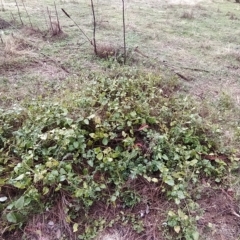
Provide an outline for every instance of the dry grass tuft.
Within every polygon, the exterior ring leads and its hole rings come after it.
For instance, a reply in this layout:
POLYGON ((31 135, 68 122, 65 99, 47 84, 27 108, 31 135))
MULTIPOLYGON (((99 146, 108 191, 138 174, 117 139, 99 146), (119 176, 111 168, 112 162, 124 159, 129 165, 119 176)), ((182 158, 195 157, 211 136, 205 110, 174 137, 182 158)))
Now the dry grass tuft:
POLYGON ((225 15, 230 17, 228 18, 231 20, 238 20, 240 19, 236 16, 237 15, 231 12, 229 12, 225 15))
POLYGON ((53 22, 51 23, 51 27, 50 31, 52 31, 52 36, 58 36, 63 34, 63 32, 61 28, 59 23, 57 22, 53 22))
POLYGON ((181 18, 186 19, 194 19, 194 16, 193 11, 184 11, 181 16, 181 18))
POLYGON ((5 45, 4 50, 5 55, 26 55, 33 54, 33 51, 32 51, 35 47, 26 39, 21 36, 18 36, 18 37, 12 34, 12 35, 2 38, 5 45))
POLYGON ((96 239, 97 240, 126 240, 126 238, 125 238, 122 236, 121 236, 120 232, 116 230, 112 230, 111 232, 107 232, 107 231, 101 233, 96 239))
POLYGON ((0 19, 0 29, 4 29, 9 27, 12 25, 10 23, 1 18, 0 19))
POLYGON ((119 49, 116 47, 110 44, 102 43, 104 44, 97 44, 97 55, 98 57, 106 59, 107 58, 112 57, 116 57, 119 52, 119 49))
POLYGON ((67 223, 67 216, 66 211, 68 203, 64 195, 61 198, 56 205, 51 211, 47 211, 43 214, 37 215, 32 218, 28 223, 24 230, 24 239, 31 240, 35 239, 38 240, 42 240, 65 239, 75 239, 73 235, 72 229, 70 227, 69 223, 67 223))

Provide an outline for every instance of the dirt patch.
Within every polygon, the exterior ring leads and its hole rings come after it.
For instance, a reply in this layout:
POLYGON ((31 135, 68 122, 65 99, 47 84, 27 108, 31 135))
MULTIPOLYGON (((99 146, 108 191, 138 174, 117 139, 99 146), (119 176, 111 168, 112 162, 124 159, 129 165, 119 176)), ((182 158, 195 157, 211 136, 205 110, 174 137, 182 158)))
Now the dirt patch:
POLYGON ((238 205, 233 199, 231 190, 227 191, 219 189, 217 190, 210 189, 206 189, 205 194, 199 202, 201 208, 203 209, 204 213, 202 217, 198 222, 198 227, 202 236, 204 236, 204 240, 217 240, 222 239, 234 240, 239 239, 240 235, 240 214, 238 217, 239 209, 238 205))
POLYGON ((4 29, 9 27, 12 25, 3 19, 1 18, 0 18, 0 29, 4 29))

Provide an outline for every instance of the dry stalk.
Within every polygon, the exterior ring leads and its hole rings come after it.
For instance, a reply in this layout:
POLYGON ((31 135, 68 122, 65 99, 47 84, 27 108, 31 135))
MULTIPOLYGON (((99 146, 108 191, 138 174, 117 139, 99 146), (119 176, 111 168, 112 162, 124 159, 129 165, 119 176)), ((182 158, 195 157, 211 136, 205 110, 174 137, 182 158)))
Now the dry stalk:
POLYGON ((45 22, 47 30, 49 27, 51 28, 52 27, 48 25, 48 23, 46 15, 44 10, 42 10, 42 14, 44 17, 45 22))
POLYGON ((73 22, 78 28, 86 38, 91 45, 93 45, 92 41, 90 39, 85 33, 79 26, 71 17, 63 8, 61 9, 67 17, 73 21, 73 22))
POLYGON ((19 6, 17 0, 15 0, 16 5, 18 10, 18 14, 21 22, 22 24, 23 26, 24 24, 21 17, 19 6))
POLYGON ((59 221, 62 225, 64 230, 66 231, 70 238, 70 239, 74 239, 73 236, 72 230, 71 229, 69 225, 69 223, 67 223, 66 218, 67 220, 66 211, 67 208, 69 203, 68 202, 64 194, 63 195, 62 193, 61 198, 57 205, 58 215, 59 221))
POLYGON ((49 9, 48 8, 47 6, 47 11, 49 19, 50 27, 52 31, 53 34, 54 32, 54 31, 51 18, 51 13, 49 9))
POLYGON ((1 0, 1 11, 5 11, 3 0, 1 0))
POLYGON ((55 9, 57 20, 58 33, 62 33, 62 28, 61 30, 60 23, 58 13, 55 1, 54 2, 55 9))
POLYGON ((16 23, 16 20, 12 12, 11 11, 11 16, 13 20, 14 23, 16 23))
POLYGON ((26 13, 29 20, 29 22, 31 26, 32 27, 33 27, 30 17, 30 15, 29 15, 23 0, 22 1, 22 3, 24 7, 26 13))

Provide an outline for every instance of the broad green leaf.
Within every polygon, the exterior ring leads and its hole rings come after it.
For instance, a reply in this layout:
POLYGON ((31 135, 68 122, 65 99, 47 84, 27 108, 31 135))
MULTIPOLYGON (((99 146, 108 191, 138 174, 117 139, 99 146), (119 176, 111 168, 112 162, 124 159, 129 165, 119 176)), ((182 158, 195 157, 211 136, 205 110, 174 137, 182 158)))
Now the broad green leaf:
POLYGON ((107 138, 103 138, 102 143, 102 144, 106 146, 108 143, 108 139, 107 138))
POLYGON ((103 153, 101 152, 99 153, 98 153, 96 157, 98 160, 102 160, 103 158, 103 153))
POLYGON ((7 178, 5 179, 1 178, 0 181, 0 186, 6 185, 5 184, 5 182, 9 179, 7 178))
POLYGON ((117 197, 114 195, 111 196, 111 201, 114 202, 116 201, 117 197))
POLYGON ((79 142, 75 141, 73 144, 74 148, 77 149, 78 149, 79 145, 79 142))
POLYGON ((165 154, 161 156, 163 157, 162 158, 165 160, 169 160, 168 156, 165 154))
POLYGON ((8 222, 14 223, 18 222, 17 221, 15 214, 13 212, 9 212, 11 213, 8 213, 6 217, 7 217, 8 222))
POLYGON ((130 113, 130 116, 134 118, 135 116, 136 118, 136 114, 137 115, 135 111, 134 111, 130 113))
POLYGON ((122 136, 125 137, 128 135, 123 131, 122 132, 122 136))
POLYGON ((84 123, 87 125, 89 125, 89 120, 88 119, 84 119, 84 123))
POLYGON ((175 184, 174 180, 170 178, 164 181, 164 182, 170 186, 174 186, 175 184))
POLYGON ((44 187, 43 190, 43 195, 45 195, 49 192, 49 188, 48 187, 44 187))
POLYGON ((90 135, 89 133, 90 137, 94 139, 95 137, 95 133, 90 133, 90 135))
POLYGON ((101 184, 100 187, 102 189, 106 189, 106 185, 105 184, 101 184))
POLYGON ((61 168, 60 170, 60 174, 64 175, 68 173, 64 170, 66 169, 61 168))
POLYGON ((192 233, 193 240, 198 240, 199 238, 199 233, 196 231, 192 233))
POLYGON ((193 166, 197 164, 198 162, 198 160, 196 159, 193 160, 188 162, 190 166, 193 166))
POLYGON ((61 182, 66 180, 66 176, 65 175, 61 175, 59 181, 61 182))
POLYGON ((179 199, 184 199, 185 197, 184 193, 182 192, 184 191, 179 190, 177 193, 179 199))
POLYGON ((14 205, 15 205, 16 208, 20 210, 21 209, 23 208, 24 204, 24 196, 21 197, 16 201, 14 205))
POLYGON ((16 178, 13 180, 17 181, 22 180, 24 178, 25 174, 22 174, 20 175, 16 178))
POLYGON ((93 167, 94 163, 92 159, 91 159, 86 162, 90 165, 89 166, 93 167))

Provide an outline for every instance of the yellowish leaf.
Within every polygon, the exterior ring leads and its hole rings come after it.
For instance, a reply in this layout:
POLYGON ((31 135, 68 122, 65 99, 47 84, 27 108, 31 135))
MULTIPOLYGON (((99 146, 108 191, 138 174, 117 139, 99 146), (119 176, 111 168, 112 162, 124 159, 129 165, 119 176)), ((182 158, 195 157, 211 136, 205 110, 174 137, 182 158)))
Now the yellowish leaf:
POLYGON ((156 178, 152 178, 151 181, 155 183, 159 182, 158 181, 158 179, 156 178))
POLYGON ((181 226, 174 226, 174 231, 177 233, 179 233, 181 228, 179 227, 181 226))
POLYGON ((78 230, 78 225, 79 227, 78 223, 74 223, 73 228, 73 232, 77 232, 78 230))
POLYGON ((96 124, 101 124, 101 118, 99 116, 95 116, 94 120, 96 124))

